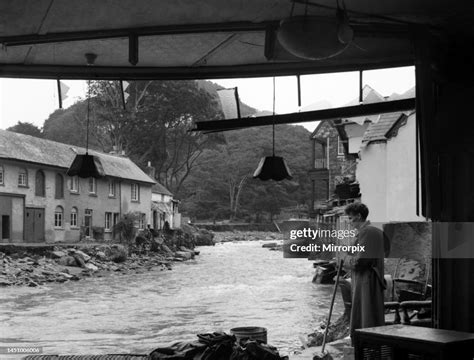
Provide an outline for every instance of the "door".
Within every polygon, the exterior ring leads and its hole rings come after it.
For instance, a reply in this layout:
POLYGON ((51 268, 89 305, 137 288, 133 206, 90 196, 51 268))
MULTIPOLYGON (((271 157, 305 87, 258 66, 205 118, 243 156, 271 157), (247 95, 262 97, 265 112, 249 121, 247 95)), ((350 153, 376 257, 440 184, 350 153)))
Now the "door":
POLYGON ((85 231, 85 236, 88 237, 92 237, 92 215, 93 213, 92 209, 85 209, 84 223, 85 231))
POLYGON ((25 234, 25 242, 44 242, 44 225, 45 227, 44 218, 44 209, 34 208, 26 208, 26 215, 25 227, 26 225, 25 234))
POLYGON ((10 238, 10 216, 8 215, 2 215, 1 220, 1 240, 4 241, 6 240, 7 242, 10 238))

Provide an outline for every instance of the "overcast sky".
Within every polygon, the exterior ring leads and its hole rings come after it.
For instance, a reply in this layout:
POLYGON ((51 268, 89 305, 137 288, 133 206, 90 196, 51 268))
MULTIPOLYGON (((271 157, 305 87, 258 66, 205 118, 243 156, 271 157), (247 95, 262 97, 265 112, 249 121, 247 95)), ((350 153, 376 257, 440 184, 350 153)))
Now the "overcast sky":
MULTIPOLYGON (((46 118, 59 107, 58 102, 57 85, 55 80, 11 79, 2 78, 0 82, 0 128, 5 129, 14 125, 19 121, 32 123, 41 128, 46 118)), ((341 106, 358 97, 359 79, 358 71, 332 74, 301 76, 302 109, 314 103, 327 102, 334 106, 341 106)), ((414 66, 401 68, 367 71, 363 73, 363 79, 364 85, 369 85, 383 95, 388 96, 395 92, 401 94, 415 85, 414 66)), ((211 80, 227 88, 238 87, 239 96, 244 103, 260 110, 272 110, 272 77, 266 78, 232 79, 211 80)), ((298 111, 297 96, 297 81, 295 76, 276 78, 276 113, 285 113, 298 111)), ((63 102, 63 107, 67 108, 80 99, 85 97, 87 87, 85 81, 75 80, 64 80, 70 88, 67 99, 63 102)), ((314 130, 314 123, 304 124, 310 131, 314 130)))

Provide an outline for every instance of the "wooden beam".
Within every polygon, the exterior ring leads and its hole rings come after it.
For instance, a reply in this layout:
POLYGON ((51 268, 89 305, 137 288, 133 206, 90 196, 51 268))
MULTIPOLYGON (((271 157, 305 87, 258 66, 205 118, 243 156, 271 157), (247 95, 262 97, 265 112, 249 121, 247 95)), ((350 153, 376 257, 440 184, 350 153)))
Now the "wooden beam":
MULTIPOLYGON (((64 42, 119 38, 127 38, 131 35, 142 36, 154 36, 188 34, 209 33, 227 32, 231 33, 260 31, 265 32, 269 40, 275 40, 275 32, 279 25, 279 20, 274 21, 264 21, 256 23, 250 22, 239 22, 195 24, 154 26, 112 29, 97 29, 80 31, 39 33, 22 35, 0 36, 0 43, 8 47, 64 42)), ((362 24, 351 24, 357 37, 394 37, 398 38, 411 36, 410 30, 409 26, 379 23, 362 24)), ((270 43, 268 43, 266 51, 268 56, 271 56, 271 52, 270 43)))
POLYGON ((56 33, 19 35, 13 36, 4 36, 0 37, 0 43, 8 47, 50 43, 104 39, 117 38, 126 38, 133 34, 137 36, 152 36, 167 35, 190 34, 205 33, 228 32, 234 33, 239 32, 266 31, 268 26, 277 27, 279 23, 278 21, 267 21, 258 23, 246 22, 238 22, 199 24, 174 25, 111 29, 102 30, 98 29, 82 31, 76 31, 56 33))
POLYGON ((132 80, 174 80, 236 78, 282 76, 306 75, 364 70, 372 70, 415 65, 412 57, 406 56, 398 59, 388 58, 377 58, 372 61, 356 59, 339 60, 290 62, 278 62, 240 65, 218 66, 181 67, 107 66, 96 66, 92 67, 80 65, 75 66, 67 65, 0 64, 0 77, 20 78, 55 79, 59 77, 63 79, 132 80))
POLYGON ((415 98, 408 99, 398 100, 367 104, 304 112, 260 117, 224 120, 205 121, 197 122, 196 127, 193 131, 199 131, 212 132, 233 130, 251 127, 271 125, 274 124, 291 124, 305 122, 317 121, 341 118, 349 118, 368 115, 415 110, 415 98))
POLYGON ((130 34, 129 37, 129 63, 134 66, 138 65, 139 57, 139 40, 137 35, 135 34, 130 34))

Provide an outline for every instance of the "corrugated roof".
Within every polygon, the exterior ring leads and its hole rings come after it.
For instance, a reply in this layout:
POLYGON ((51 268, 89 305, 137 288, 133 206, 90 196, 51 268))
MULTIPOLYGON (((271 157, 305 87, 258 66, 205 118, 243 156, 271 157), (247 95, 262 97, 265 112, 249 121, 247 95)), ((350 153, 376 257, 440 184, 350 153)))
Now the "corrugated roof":
POLYGON ((157 182, 152 187, 152 192, 155 193, 161 194, 168 195, 172 196, 173 195, 166 187, 161 184, 157 182))
POLYGON ((393 126, 397 121, 403 114, 402 112, 397 112, 399 113, 394 113, 382 114, 378 122, 370 124, 366 131, 362 140, 362 143, 375 141, 380 140, 387 140, 386 135, 387 133, 393 126))
MULTIPOLYGON (((85 153, 85 148, 78 147, 66 144, 8 131, 4 130, 0 130, 0 158, 23 161, 68 169, 76 155, 85 153)), ((134 163, 130 159, 126 157, 98 152, 93 150, 89 150, 90 155, 95 155, 99 157, 103 166, 104 171, 107 176, 154 184, 155 182, 134 163)))

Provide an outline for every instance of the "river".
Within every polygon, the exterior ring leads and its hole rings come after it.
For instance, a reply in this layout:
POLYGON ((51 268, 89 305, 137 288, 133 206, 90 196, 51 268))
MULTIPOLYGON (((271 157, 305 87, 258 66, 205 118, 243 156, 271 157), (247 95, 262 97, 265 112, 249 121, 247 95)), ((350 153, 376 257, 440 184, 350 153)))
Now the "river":
MULTIPOLYGON (((262 326, 268 329, 268 342, 278 348, 281 354, 288 354, 300 347, 300 336, 306 337, 327 315, 332 292, 332 285, 316 285, 311 283, 313 273, 312 262, 302 259, 283 259, 282 251, 271 251, 262 247, 262 241, 224 243, 211 247, 199 247, 200 255, 194 260, 175 264, 172 271, 152 270, 142 274, 117 275, 38 287, 0 288, 0 346, 15 345, 42 346, 45 354, 96 354, 119 353, 148 353, 157 346, 176 341, 197 339, 195 334, 218 331, 228 332, 231 328, 241 326, 262 326)), ((337 295, 333 321, 343 312, 342 299, 337 295)))

